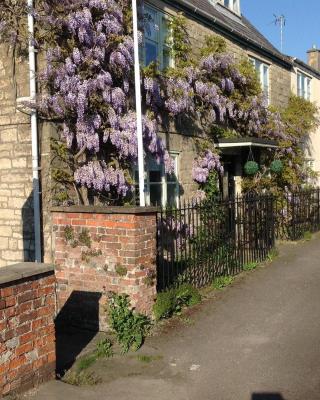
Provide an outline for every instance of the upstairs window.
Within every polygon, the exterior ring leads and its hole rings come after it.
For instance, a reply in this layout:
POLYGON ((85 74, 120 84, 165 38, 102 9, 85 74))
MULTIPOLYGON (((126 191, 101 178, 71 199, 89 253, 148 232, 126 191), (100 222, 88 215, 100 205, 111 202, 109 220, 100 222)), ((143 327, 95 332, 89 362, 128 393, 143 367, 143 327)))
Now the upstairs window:
POLYGON ((269 104, 269 94, 270 90, 269 83, 269 65, 266 64, 259 60, 254 58, 250 58, 250 61, 257 72, 260 82, 262 90, 269 104))
POLYGON ((298 73, 297 76, 297 92, 298 96, 310 101, 311 97, 311 79, 307 76, 302 73, 298 73))
POLYGON ((240 14, 240 0, 223 0, 223 2, 224 6, 228 8, 232 11, 238 14, 240 14))
POLYGON ((162 12, 148 5, 144 5, 144 31, 145 35, 144 52, 144 63, 147 67, 151 62, 158 62, 160 69, 164 69, 168 67, 172 67, 173 65, 170 48, 168 41, 169 36, 168 20, 168 16, 162 12))

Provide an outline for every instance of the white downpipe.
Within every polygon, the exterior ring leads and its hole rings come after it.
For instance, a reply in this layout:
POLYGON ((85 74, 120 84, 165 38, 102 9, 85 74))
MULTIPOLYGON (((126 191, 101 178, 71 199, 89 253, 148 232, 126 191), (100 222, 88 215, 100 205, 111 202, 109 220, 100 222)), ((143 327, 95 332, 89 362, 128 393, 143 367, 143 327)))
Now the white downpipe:
POLYGON ((141 90, 141 77, 140 70, 139 51, 138 28, 137 5, 136 0, 132 0, 133 26, 134 50, 134 62, 135 84, 135 99, 136 105, 137 127, 138 151, 138 162, 139 184, 139 190, 140 206, 143 207, 145 206, 145 193, 144 186, 145 188, 144 171, 144 159, 143 138, 142 115, 141 90))
MULTIPOLYGON (((34 218, 35 249, 35 261, 40 263, 42 258, 41 253, 41 226, 40 203, 39 176, 38 138, 38 133, 37 112, 32 109, 31 118, 32 151, 33 196, 34 218)), ((33 101, 36 99, 36 64, 35 49, 33 44, 34 30, 34 18, 30 11, 33 7, 33 0, 27 0, 28 10, 29 8, 28 17, 29 50, 29 64, 30 86, 30 100, 33 101)))

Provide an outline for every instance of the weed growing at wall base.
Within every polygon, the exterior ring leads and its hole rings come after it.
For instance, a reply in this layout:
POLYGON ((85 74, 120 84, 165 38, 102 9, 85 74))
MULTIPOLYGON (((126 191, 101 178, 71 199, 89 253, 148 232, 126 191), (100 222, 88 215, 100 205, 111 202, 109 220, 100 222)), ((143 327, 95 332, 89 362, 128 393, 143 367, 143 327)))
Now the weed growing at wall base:
POLYGON ((129 295, 123 294, 117 295, 119 294, 112 293, 110 296, 109 307, 109 313, 110 325, 117 338, 118 342, 122 348, 122 352, 125 353, 131 350, 137 351, 143 343, 145 337, 149 332, 151 325, 151 321, 147 316, 134 312, 130 305, 129 295))
POLYGON ((101 378, 92 372, 82 371, 80 372, 76 371, 68 371, 63 378, 62 381, 68 384, 76 386, 93 386, 99 383, 101 383, 101 378))
POLYGON ((156 320, 158 320, 172 316, 174 314, 180 313, 183 307, 188 306, 192 306, 197 304, 201 302, 201 296, 198 290, 189 284, 184 284, 176 289, 171 289, 165 292, 158 293, 156 301, 153 308, 154 315, 156 320))
POLYGON ((252 262, 248 263, 243 266, 243 270, 246 271, 250 271, 255 270, 258 266, 259 264, 256 262, 252 262))
POLYGON ((216 278, 215 278, 212 284, 212 287, 215 289, 220 290, 232 284, 235 278, 231 276, 221 276, 216 278))
POLYGON ((312 238, 312 233, 310 231, 306 231, 305 233, 304 231, 303 239, 306 241, 310 241, 312 238))
POLYGON ((278 258, 279 253, 277 249, 273 249, 268 253, 267 257, 267 261, 272 262, 277 256, 278 258))

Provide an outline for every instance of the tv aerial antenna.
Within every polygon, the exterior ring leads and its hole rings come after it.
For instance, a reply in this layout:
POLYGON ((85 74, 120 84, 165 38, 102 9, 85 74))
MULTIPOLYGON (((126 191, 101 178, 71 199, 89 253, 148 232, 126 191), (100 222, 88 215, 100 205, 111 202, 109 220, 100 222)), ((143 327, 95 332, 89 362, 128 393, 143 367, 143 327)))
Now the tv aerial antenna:
POLYGON ((275 18, 273 22, 275 26, 279 26, 280 28, 280 36, 281 34, 280 44, 281 52, 283 52, 284 38, 284 28, 286 24, 286 19, 284 15, 282 14, 279 16, 278 17, 275 13, 274 15, 274 19, 275 18))

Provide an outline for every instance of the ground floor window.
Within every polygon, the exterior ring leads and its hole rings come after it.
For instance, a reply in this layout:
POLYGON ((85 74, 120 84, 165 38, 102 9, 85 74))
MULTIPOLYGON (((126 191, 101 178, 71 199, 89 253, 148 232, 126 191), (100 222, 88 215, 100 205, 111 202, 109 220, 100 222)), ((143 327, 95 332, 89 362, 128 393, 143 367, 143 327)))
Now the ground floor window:
MULTIPOLYGON (((178 153, 170 153, 170 155, 174 161, 175 170, 173 174, 165 174, 164 164, 158 164, 154 159, 148 159, 145 168, 145 200, 147 206, 178 206, 179 200, 179 190, 178 167, 178 153)), ((138 182, 138 171, 135 169, 135 181, 138 182)), ((136 197, 136 202, 138 202, 138 194, 139 192, 137 184, 136 197)))

